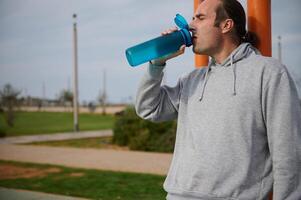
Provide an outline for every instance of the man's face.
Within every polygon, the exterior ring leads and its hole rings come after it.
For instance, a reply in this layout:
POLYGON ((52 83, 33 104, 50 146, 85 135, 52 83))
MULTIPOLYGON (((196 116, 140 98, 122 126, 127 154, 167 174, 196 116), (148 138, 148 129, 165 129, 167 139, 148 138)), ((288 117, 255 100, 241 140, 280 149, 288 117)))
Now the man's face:
POLYGON ((218 50, 221 43, 222 35, 221 28, 214 26, 216 15, 216 8, 222 3, 218 0, 203 0, 199 5, 190 24, 190 28, 192 32, 193 40, 193 51, 197 54, 214 55, 218 50))

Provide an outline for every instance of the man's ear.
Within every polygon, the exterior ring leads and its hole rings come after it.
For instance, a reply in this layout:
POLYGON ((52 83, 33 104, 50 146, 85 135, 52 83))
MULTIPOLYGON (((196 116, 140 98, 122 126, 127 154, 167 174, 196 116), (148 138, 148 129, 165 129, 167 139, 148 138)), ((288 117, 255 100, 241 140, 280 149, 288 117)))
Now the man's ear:
POLYGON ((225 20, 221 23, 222 34, 223 33, 227 33, 231 31, 234 27, 234 21, 231 19, 227 19, 225 20))

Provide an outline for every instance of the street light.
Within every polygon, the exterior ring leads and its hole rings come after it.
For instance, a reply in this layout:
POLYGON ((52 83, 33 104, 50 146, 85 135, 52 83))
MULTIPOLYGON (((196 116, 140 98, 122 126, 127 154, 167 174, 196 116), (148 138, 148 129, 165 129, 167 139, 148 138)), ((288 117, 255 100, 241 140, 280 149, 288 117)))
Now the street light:
POLYGON ((77 63, 78 65, 77 58, 77 27, 76 19, 77 15, 75 14, 73 14, 74 23, 73 24, 73 36, 74 54, 74 60, 73 77, 73 81, 74 79, 73 86, 73 109, 74 127, 74 131, 77 132, 79 131, 78 114, 78 76, 77 63))

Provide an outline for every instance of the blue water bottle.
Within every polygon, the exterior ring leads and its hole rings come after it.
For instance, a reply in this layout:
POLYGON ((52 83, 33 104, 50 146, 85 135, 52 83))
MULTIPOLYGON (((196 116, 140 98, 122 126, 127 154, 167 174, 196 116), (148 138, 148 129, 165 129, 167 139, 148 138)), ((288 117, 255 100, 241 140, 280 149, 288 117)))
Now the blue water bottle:
POLYGON ((188 47, 192 45, 191 35, 189 31, 189 27, 187 22, 184 17, 179 14, 177 14, 174 20, 176 25, 181 29, 170 34, 158 37, 140 44, 131 47, 126 50, 126 56, 128 61, 131 66, 136 66, 141 64, 152 60, 158 58, 174 53, 179 50, 182 45, 184 45, 188 47))

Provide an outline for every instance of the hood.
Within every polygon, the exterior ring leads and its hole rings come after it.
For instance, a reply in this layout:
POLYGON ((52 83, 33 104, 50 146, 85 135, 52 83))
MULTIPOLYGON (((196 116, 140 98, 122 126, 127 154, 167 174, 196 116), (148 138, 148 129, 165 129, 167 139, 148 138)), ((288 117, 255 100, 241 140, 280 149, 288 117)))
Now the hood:
POLYGON ((241 60, 248 57, 252 54, 260 54, 260 52, 254 47, 249 43, 242 43, 220 64, 216 63, 215 59, 213 58, 210 59, 205 75, 205 79, 203 82, 202 88, 201 95, 199 99, 201 101, 203 98, 204 92, 207 82, 209 78, 209 72, 210 72, 212 68, 219 67, 232 67, 233 73, 233 95, 236 95, 236 63, 241 60))

